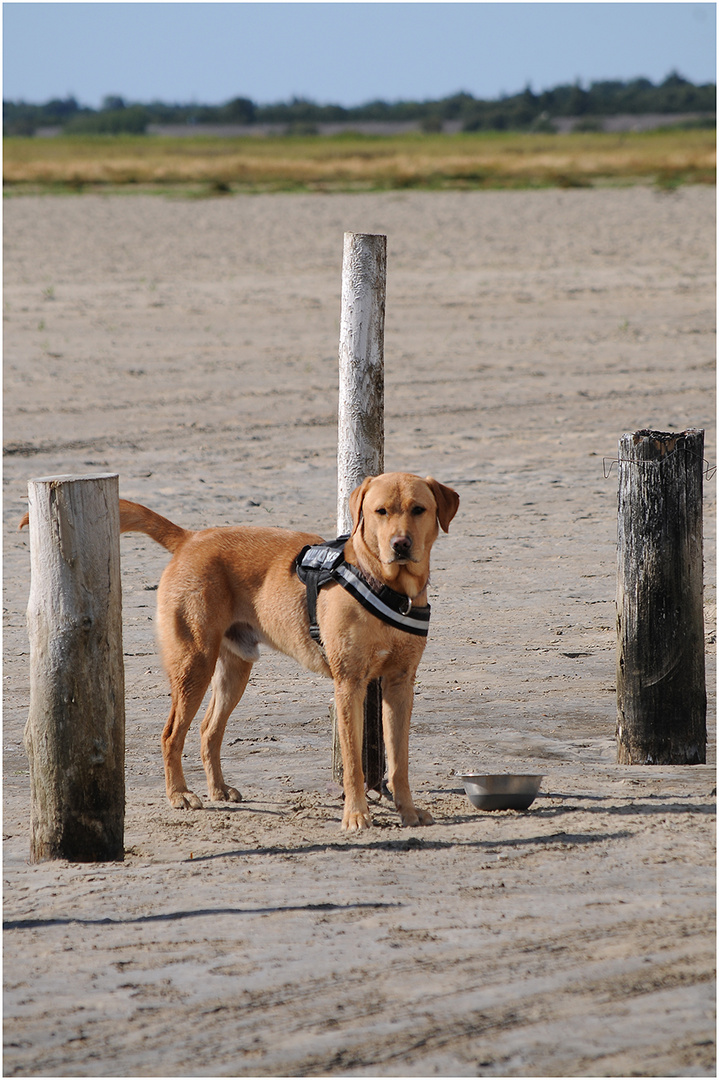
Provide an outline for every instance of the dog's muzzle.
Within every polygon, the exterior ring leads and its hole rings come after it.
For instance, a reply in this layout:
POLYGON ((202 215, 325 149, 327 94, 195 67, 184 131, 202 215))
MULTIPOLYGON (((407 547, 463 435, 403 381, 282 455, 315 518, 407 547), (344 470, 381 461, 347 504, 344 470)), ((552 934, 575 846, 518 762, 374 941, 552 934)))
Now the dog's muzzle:
POLYGON ((405 536, 393 538, 390 545, 394 556, 394 561, 399 561, 406 562, 411 561, 412 547, 412 538, 405 536))

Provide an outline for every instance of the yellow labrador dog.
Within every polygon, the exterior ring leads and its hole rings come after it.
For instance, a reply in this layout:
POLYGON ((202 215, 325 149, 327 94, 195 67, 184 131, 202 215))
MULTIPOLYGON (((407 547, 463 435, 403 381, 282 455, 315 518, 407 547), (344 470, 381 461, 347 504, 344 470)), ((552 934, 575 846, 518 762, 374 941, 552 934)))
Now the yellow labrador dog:
POLYGON ((441 527, 446 532, 460 504, 457 492, 435 480, 400 472, 367 478, 351 495, 352 535, 343 543, 325 546, 319 536, 270 527, 218 527, 197 531, 186 530, 137 503, 120 500, 121 531, 143 531, 173 554, 158 587, 157 628, 162 657, 171 686, 171 709, 162 737, 167 796, 174 808, 202 808, 202 801, 188 788, 182 769, 182 752, 187 732, 210 683, 212 695, 201 728, 201 753, 211 800, 241 801, 240 792, 225 782, 219 758, 227 720, 244 692, 261 643, 291 656, 311 671, 333 678, 345 793, 342 828, 355 832, 371 825, 362 769, 364 702, 369 682, 381 678, 383 731, 390 789, 404 826, 432 824, 431 814, 414 806, 408 778, 409 731, 415 674, 425 645, 429 613, 427 598, 431 548, 441 527), (306 556, 315 591, 308 611, 310 587, 300 580, 299 558, 306 556))

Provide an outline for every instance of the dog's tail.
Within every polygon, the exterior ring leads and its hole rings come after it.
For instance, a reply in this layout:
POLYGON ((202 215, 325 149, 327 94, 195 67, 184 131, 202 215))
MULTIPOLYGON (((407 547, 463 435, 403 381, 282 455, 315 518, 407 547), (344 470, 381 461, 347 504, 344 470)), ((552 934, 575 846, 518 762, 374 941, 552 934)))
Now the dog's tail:
POLYGON ((192 533, 184 529, 162 516, 140 504, 120 498, 120 533, 132 531, 144 533, 173 554, 192 533))
MULTIPOLYGON (((173 554, 191 534, 189 530, 184 529, 146 507, 124 499, 120 499, 120 532, 143 532, 173 554)), ((19 530, 29 524, 29 513, 25 513, 18 526, 19 530)))

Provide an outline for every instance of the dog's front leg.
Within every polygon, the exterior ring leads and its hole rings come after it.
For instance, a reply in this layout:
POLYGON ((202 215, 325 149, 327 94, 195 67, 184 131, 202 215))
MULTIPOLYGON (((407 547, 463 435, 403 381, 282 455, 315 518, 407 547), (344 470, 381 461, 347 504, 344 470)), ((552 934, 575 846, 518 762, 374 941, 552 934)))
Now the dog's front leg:
POLYGON ((383 707, 382 712, 383 732, 387 757, 388 781, 403 826, 431 825, 435 822, 430 813, 415 806, 409 784, 409 735, 413 698, 414 671, 409 676, 405 672, 400 676, 382 678, 383 707))
POLYGON ((362 766, 362 750, 364 719, 364 701, 366 693, 366 685, 343 681, 335 683, 335 699, 337 718, 337 726, 342 755, 343 771, 343 781, 345 796, 342 829, 349 831, 358 831, 371 826, 371 819, 364 789, 364 776, 362 766))

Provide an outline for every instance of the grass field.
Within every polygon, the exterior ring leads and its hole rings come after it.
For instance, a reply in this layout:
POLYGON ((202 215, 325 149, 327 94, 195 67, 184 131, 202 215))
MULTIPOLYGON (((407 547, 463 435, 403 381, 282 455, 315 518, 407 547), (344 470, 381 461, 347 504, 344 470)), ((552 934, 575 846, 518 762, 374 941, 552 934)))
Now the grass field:
POLYGON ((414 188, 507 188, 557 186, 573 187, 606 184, 651 183, 669 187, 684 183, 715 183, 716 139, 714 130, 667 130, 628 134, 576 133, 570 135, 499 133, 440 135, 297 137, 250 138, 114 136, 57 137, 48 139, 8 137, 4 141, 4 189, 6 194, 50 189, 123 188, 179 189, 189 194, 209 194, 236 191, 305 190, 372 190, 414 188))

